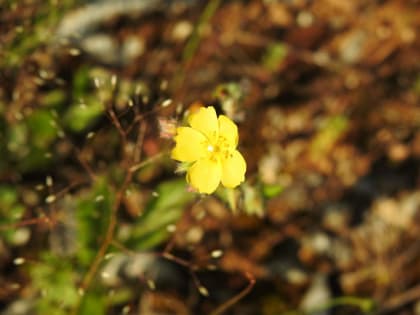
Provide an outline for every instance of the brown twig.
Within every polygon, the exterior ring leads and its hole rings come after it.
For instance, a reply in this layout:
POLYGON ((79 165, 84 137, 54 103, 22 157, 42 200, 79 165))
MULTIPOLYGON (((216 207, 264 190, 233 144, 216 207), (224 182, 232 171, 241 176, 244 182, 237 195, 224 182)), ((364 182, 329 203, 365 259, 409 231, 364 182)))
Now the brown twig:
POLYGON ((133 163, 137 164, 139 163, 141 159, 142 149, 141 143, 143 143, 145 137, 147 126, 147 122, 145 121, 142 122, 144 123, 140 123, 139 126, 138 132, 139 136, 138 135, 134 151, 133 163))
POLYGON ((76 157, 82 167, 86 172, 89 176, 92 181, 95 181, 96 177, 96 176, 87 161, 85 161, 81 154, 81 152, 79 148, 78 148, 73 144, 72 143, 73 149, 74 149, 76 153, 76 157))
POLYGON ((46 217, 35 218, 29 219, 14 223, 4 224, 0 226, 0 231, 8 230, 31 225, 36 225, 42 223, 50 223, 50 221, 51 221, 49 217, 45 216, 46 217))
MULTIPOLYGON (((188 269, 192 278, 192 279, 200 294, 207 296, 208 294, 207 290, 201 283, 198 277, 196 272, 199 270, 197 266, 188 261, 173 255, 168 252, 154 253, 158 256, 173 262, 188 269)), ((255 277, 249 272, 245 272, 245 276, 249 282, 247 286, 241 291, 237 294, 214 310, 210 315, 220 315, 228 309, 237 303, 249 293, 255 285, 256 281, 255 277)), ((125 247, 125 246, 114 240, 113 239, 112 244, 129 255, 134 255, 137 253, 125 247)))
POLYGON ((161 152, 151 157, 144 161, 137 164, 131 166, 129 170, 131 171, 129 172, 134 172, 147 165, 161 158, 166 154, 165 152, 161 152))
MULTIPOLYGON (((111 210, 110 221, 105 236, 95 257, 88 271, 83 278, 82 282, 80 286, 80 291, 83 295, 90 287, 90 286, 99 266, 109 247, 112 242, 116 226, 117 226, 117 214, 123 199, 125 191, 127 187, 131 181, 132 176, 132 172, 128 171, 121 187, 117 194, 117 196, 111 210)), ((73 314, 78 314, 81 303, 81 299, 78 304, 74 309, 73 314)))
MULTIPOLYGON (((0 230, 4 230, 13 229, 20 227, 32 225, 36 225, 42 223, 47 223, 52 224, 50 223, 55 222, 54 218, 51 218, 51 217, 45 214, 46 215, 42 217, 23 220, 19 222, 0 225, 0 230)), ((51 204, 55 204, 56 201, 63 196, 70 190, 80 185, 87 183, 89 181, 85 181, 81 180, 70 184, 70 185, 55 193, 53 192, 51 187, 48 187, 49 193, 49 195, 53 195, 55 199, 55 201, 51 204)), ((53 215, 53 217, 55 217, 56 212, 53 207, 52 211, 53 215)))
POLYGON ((386 301, 385 301, 383 306, 380 309, 377 314, 382 315, 389 314, 394 312, 398 309, 402 307, 419 299, 420 299, 420 285, 418 285, 400 294, 390 298, 386 301))
POLYGON ((191 269, 191 264, 187 261, 181 258, 175 256, 169 253, 165 252, 161 253, 158 255, 166 259, 174 262, 189 269, 191 269))
POLYGON ((79 180, 70 184, 61 190, 55 193, 53 193, 56 198, 56 200, 63 197, 68 191, 82 185, 89 183, 91 181, 85 180, 79 180))
POLYGON ((201 42, 204 28, 209 25, 212 18, 223 1, 219 0, 212 0, 207 2, 207 4, 202 13, 197 24, 194 29, 192 34, 186 44, 183 51, 182 60, 179 71, 177 71, 175 76, 172 79, 172 85, 174 89, 180 91, 177 93, 183 93, 184 87, 183 87, 190 63, 197 51, 201 42))
POLYGON ((247 286, 240 292, 236 295, 221 305, 209 314, 212 315, 219 315, 224 313, 227 309, 231 307, 237 303, 248 294, 250 293, 256 282, 256 280, 254 276, 250 273, 249 272, 245 272, 245 277, 247 278, 249 282, 247 286))
POLYGON ((120 206, 124 197, 125 190, 130 182, 131 182, 132 174, 131 172, 127 172, 125 179, 119 191, 118 190, 117 196, 111 210, 110 222, 107 229, 105 236, 97 253, 90 267, 88 272, 83 279, 80 287, 82 291, 86 291, 90 286, 90 285, 102 259, 105 255, 108 248, 112 241, 114 233, 117 223, 117 213, 120 206))
POLYGON ((132 123, 127 126, 126 131, 127 129, 126 133, 129 134, 136 125, 136 124, 141 122, 143 121, 151 115, 155 115, 166 109, 167 109, 176 104, 175 102, 171 102, 173 103, 167 107, 159 106, 154 107, 154 108, 149 111, 142 114, 136 115, 133 120, 132 123))
POLYGON ((126 141, 126 133, 123 128, 118 118, 115 113, 115 112, 112 108, 108 108, 107 111, 108 114, 111 121, 116 128, 119 134, 120 134, 120 138, 122 141, 122 142, 123 148, 126 141))
MULTIPOLYGON (((134 158, 125 155, 124 152, 127 142, 127 135, 122 126, 111 105, 107 106, 107 112, 113 125, 117 130, 120 136, 123 157, 122 160, 121 165, 130 165, 126 167, 126 173, 122 184, 117 192, 115 200, 112 206, 109 222, 105 235, 98 251, 94 259, 87 272, 83 278, 79 290, 82 294, 82 295, 72 313, 74 315, 78 314, 85 292, 89 290, 95 275, 107 251, 113 240, 114 235, 118 220, 117 215, 124 198, 126 190, 132 179, 133 173, 131 169, 134 162, 134 158)), ((141 146, 142 142, 137 140, 137 144, 141 146)), ((140 133, 138 137, 143 138, 140 133)))

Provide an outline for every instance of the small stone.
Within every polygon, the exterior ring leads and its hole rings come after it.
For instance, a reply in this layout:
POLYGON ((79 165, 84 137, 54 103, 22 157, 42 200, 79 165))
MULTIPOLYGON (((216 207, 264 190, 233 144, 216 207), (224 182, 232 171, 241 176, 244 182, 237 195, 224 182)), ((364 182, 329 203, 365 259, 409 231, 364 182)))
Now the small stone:
POLYGON ((81 45, 84 51, 85 51, 97 59, 103 62, 111 64, 116 63, 119 61, 118 47, 116 43, 113 38, 105 34, 96 34, 91 36, 87 37, 82 41, 81 45))
POLYGON ((56 196, 54 195, 49 195, 45 200, 46 203, 48 204, 52 203, 56 200, 56 196))
MULTIPOLYGON (((310 286, 304 295, 301 301, 301 308, 306 311, 310 311, 320 306, 326 304, 330 300, 331 294, 330 289, 329 289, 326 276, 322 274, 318 274, 314 276, 314 277, 310 286)), ((316 314, 327 314, 327 312, 320 312, 316 314)))
POLYGON ((298 15, 296 20, 297 24, 301 27, 308 27, 312 25, 314 21, 314 18, 311 12, 307 11, 300 11, 298 15))
POLYGON ((210 296, 209 295, 209 293, 207 289, 208 288, 203 287, 205 286, 200 286, 199 288, 198 286, 199 293, 200 291, 200 294, 206 297, 210 296))
POLYGON ((125 41, 123 44, 122 50, 123 62, 126 64, 131 62, 143 54, 145 50, 145 45, 144 41, 140 38, 135 36, 129 36, 125 41))
POLYGON ((17 265, 21 265, 25 263, 25 258, 21 257, 17 257, 19 258, 15 258, 13 261, 14 264, 17 265))
POLYGON ((223 251, 221 250, 213 250, 211 253, 211 257, 214 258, 219 258, 223 255, 223 251))
POLYGON ((189 37, 193 30, 193 25, 188 21, 179 21, 174 27, 172 31, 172 38, 177 41, 183 41, 187 39, 189 37))

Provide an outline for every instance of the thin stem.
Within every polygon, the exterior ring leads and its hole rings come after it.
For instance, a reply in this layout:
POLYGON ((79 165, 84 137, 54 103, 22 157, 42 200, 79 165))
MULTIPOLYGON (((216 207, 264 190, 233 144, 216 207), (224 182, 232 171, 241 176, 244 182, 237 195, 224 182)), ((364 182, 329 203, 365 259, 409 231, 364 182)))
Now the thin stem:
POLYGON ((133 162, 138 164, 141 159, 142 152, 142 148, 141 143, 143 143, 145 137, 147 126, 146 120, 142 122, 144 123, 140 123, 139 126, 138 132, 139 136, 137 137, 136 146, 135 146, 133 162))
MULTIPOLYGON (((133 174, 132 167, 128 166, 126 169, 124 180, 118 191, 113 205, 112 205, 109 223, 104 238, 96 255, 86 274, 83 277, 79 290, 82 295, 72 313, 74 315, 78 314, 83 300, 83 296, 89 289, 100 265, 107 251, 113 240, 117 224, 118 219, 117 217, 118 211, 123 201, 125 193, 132 179, 133 174)), ((122 165, 131 165, 135 163, 135 157, 129 157, 124 154, 127 142, 127 134, 124 130, 117 116, 111 106, 109 104, 107 111, 111 121, 119 134, 121 143, 123 160, 121 164, 122 165)), ((141 146, 144 134, 140 133, 138 137, 137 145, 141 146)), ((139 152, 137 158, 141 157, 139 152)))
POLYGON ((0 227, 0 231, 3 231, 31 225, 37 225, 41 223, 50 223, 50 218, 46 216, 45 217, 29 219, 14 223, 10 223, 1 225, 0 227))
POLYGON ((223 313, 229 308, 236 304, 250 292, 254 286, 256 282, 255 278, 251 273, 247 272, 246 271, 245 275, 249 282, 247 286, 240 292, 236 295, 218 307, 217 309, 210 313, 210 315, 219 315, 223 313))
POLYGON ((182 86, 186 76, 186 69, 188 64, 193 57, 197 50, 201 40, 203 31, 206 25, 208 25, 211 19, 220 5, 222 0, 212 0, 208 2, 208 3, 200 17, 197 25, 196 26, 183 51, 181 70, 177 71, 177 75, 173 79, 173 85, 175 90, 182 86))
MULTIPOLYGON (((85 275, 80 286, 80 291, 83 295, 87 290, 88 291, 91 285, 93 279, 99 267, 99 266, 109 247, 112 242, 116 226, 117 226, 117 214, 121 204, 124 197, 125 192, 132 178, 132 172, 128 171, 126 175, 123 183, 120 189, 117 194, 115 201, 111 210, 110 222, 107 229, 105 236, 97 253, 88 271, 85 275)), ((78 314, 80 309, 81 304, 83 297, 79 301, 79 302, 72 312, 74 315, 78 314)))
POLYGON ((158 160, 164 156, 165 156, 166 153, 165 152, 161 152, 151 157, 144 161, 134 165, 130 167, 129 171, 132 172, 134 172, 145 166, 150 164, 155 161, 158 160))
POLYGON ((120 135, 120 138, 125 140, 126 138, 126 133, 123 128, 120 122, 113 109, 109 108, 108 111, 107 111, 111 121, 113 123, 120 135))
POLYGON ((368 314, 372 311, 375 305, 374 300, 367 298, 363 298, 351 296, 341 296, 343 297, 338 297, 331 300, 319 307, 314 308, 309 310, 294 310, 283 312, 282 315, 305 315, 316 314, 337 306, 351 306, 358 307, 363 313, 368 314))
POLYGON ((80 149, 79 149, 73 144, 72 143, 73 149, 74 149, 76 153, 76 157, 79 162, 83 168, 89 176, 92 181, 95 181, 96 177, 92 169, 88 163, 82 156, 80 149))
POLYGON ((193 32, 191 37, 187 43, 183 52, 183 62, 185 63, 189 61, 195 54, 201 39, 203 28, 207 25, 219 6, 220 6, 221 0, 213 0, 208 3, 203 12, 200 18, 199 22, 193 32))
POLYGON ((333 307, 342 305, 353 306, 357 307, 365 313, 369 312, 374 306, 374 302, 372 299, 356 297, 352 296, 341 296, 343 297, 338 297, 334 299, 322 306, 304 313, 308 314, 317 313, 324 310, 329 309, 333 307))
POLYGON ((420 285, 418 285, 413 287, 398 295, 394 296, 390 298, 385 302, 383 307, 379 310, 378 314, 389 314, 394 312, 399 308, 403 306, 413 302, 420 299, 420 285))

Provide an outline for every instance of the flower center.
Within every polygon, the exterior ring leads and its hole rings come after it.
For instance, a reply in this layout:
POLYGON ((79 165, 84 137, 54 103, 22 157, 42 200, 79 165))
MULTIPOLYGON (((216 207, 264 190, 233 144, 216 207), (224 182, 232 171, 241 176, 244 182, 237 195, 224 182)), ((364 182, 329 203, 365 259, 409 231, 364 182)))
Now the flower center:
POLYGON ((214 159, 214 160, 222 158, 228 158, 230 155, 233 148, 231 148, 228 141, 223 137, 219 136, 216 143, 214 144, 210 142, 206 142, 206 148, 209 155, 210 159, 214 159))

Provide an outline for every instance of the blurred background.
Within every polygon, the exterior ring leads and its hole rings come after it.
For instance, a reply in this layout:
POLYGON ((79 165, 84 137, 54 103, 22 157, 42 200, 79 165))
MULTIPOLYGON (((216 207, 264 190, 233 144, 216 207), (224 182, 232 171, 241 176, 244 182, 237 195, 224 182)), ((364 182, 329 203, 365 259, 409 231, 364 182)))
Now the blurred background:
POLYGON ((420 9, 418 0, 242 0, 171 0, 82 1, 78 0, 0 0, 0 315, 53 314, 58 315, 97 314, 186 315, 190 314, 277 315, 338 314, 420 314, 420 9), (176 124, 183 124, 186 112, 202 104, 213 106, 239 124, 239 148, 248 163, 246 182, 232 194, 220 189, 212 196, 200 196, 188 190, 184 175, 167 154, 173 145, 170 134, 176 124))

